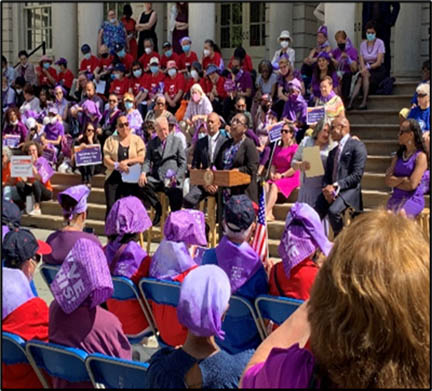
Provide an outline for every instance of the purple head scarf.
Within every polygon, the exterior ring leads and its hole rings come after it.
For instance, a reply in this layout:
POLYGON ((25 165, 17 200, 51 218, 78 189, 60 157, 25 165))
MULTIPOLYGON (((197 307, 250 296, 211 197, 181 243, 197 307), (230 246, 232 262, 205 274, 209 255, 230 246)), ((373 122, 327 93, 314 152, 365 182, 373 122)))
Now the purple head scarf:
POLYGON ((141 201, 137 197, 129 196, 117 200, 112 207, 106 219, 105 232, 106 236, 115 235, 121 235, 144 232, 151 227, 152 223, 141 201))
POLYGON ((135 241, 131 241, 125 244, 124 248, 120 250, 121 245, 121 237, 119 237, 115 240, 108 243, 104 250, 110 270, 111 274, 117 276, 122 276, 130 279, 136 272, 140 266, 142 261, 147 255, 146 251, 135 241), (113 261, 118 251, 122 252, 119 256, 114 266, 113 261))
POLYGON ((191 333, 197 336, 206 337, 215 336, 224 340, 225 333, 222 329, 222 316, 228 307, 229 301, 231 295, 229 279, 223 270, 215 265, 204 265, 195 269, 188 274, 182 283, 177 311, 178 319, 181 324, 188 328, 191 333))
POLYGON ((207 246, 207 242, 205 232, 205 220, 204 213, 198 210, 186 209, 170 212, 164 227, 164 235, 167 240, 172 241, 185 243, 187 245, 207 246))
POLYGON ((17 308, 29 300, 35 297, 30 286, 29 281, 23 272, 19 269, 3 267, 2 270, 2 284, 3 288, 2 297, 2 321, 17 308))
POLYGON ((288 214, 286 219, 284 232, 278 250, 279 254, 282 259, 284 270, 289 278, 291 270, 319 247, 322 252, 327 256, 332 248, 332 244, 327 238, 320 218, 318 214, 312 207, 305 203, 296 202, 288 214))
POLYGON ((288 88, 294 88, 301 93, 302 89, 301 81, 296 78, 293 78, 288 84, 288 88))
POLYGON ((90 190, 86 185, 76 185, 78 186, 73 186, 58 194, 58 200, 61 205, 63 196, 68 196, 77 201, 76 206, 70 211, 63 209, 63 215, 69 215, 69 221, 76 215, 85 212, 87 209, 87 200, 90 190))
POLYGON ((153 256, 150 267, 149 274, 150 277, 162 280, 169 280, 197 265, 192 258, 185 244, 163 239, 153 256))
POLYGON ((328 38, 328 31, 327 26, 323 25, 322 25, 318 28, 317 32, 318 33, 316 34, 321 33, 327 38, 328 38))
POLYGON ((319 56, 318 54, 317 59, 322 58, 326 59, 330 64, 331 60, 330 56, 328 52, 322 51, 324 52, 319 53, 319 56))
POLYGON ((102 249, 92 241, 84 238, 78 240, 66 257, 51 285, 51 288, 54 298, 65 313, 70 314, 79 307, 83 305, 93 308, 102 303, 112 296, 113 290, 113 284, 107 261, 102 249))

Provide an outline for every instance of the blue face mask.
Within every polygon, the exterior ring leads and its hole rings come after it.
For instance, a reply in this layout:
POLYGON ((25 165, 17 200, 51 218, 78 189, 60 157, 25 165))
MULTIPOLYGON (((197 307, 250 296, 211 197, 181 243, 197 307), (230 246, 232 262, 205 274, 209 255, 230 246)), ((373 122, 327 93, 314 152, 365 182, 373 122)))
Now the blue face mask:
POLYGON ((182 48, 184 52, 189 52, 191 47, 189 46, 191 45, 186 45, 182 46, 182 48))
POLYGON ((124 104, 126 110, 129 110, 133 108, 133 103, 128 101, 127 100, 124 104))
POLYGON ((376 36, 376 34, 374 33, 368 33, 367 32, 366 37, 368 41, 372 41, 375 40, 376 36))
POLYGON ((116 78, 115 75, 116 74, 111 73, 110 78, 111 76, 112 81, 113 80, 116 78))
POLYGON ((113 24, 116 22, 116 19, 114 18, 110 19, 109 18, 109 22, 113 24))
POLYGON ((173 53, 171 49, 167 51, 166 50, 165 55, 167 57, 171 57, 172 53, 173 53))
POLYGON ((91 53, 86 53, 85 55, 84 53, 84 57, 87 61, 88 60, 91 58, 91 53))
POLYGON ((156 73, 158 72, 159 68, 158 66, 150 66, 150 69, 151 73, 155 74, 156 73))
POLYGON ((138 70, 134 70, 133 73, 134 77, 138 78, 141 77, 142 73, 142 72, 139 68, 138 70))
POLYGON ((118 57, 122 58, 125 57, 126 53, 124 49, 120 50, 122 51, 117 52, 118 57))
POLYGON ((50 63, 45 63, 47 62, 43 63, 43 68, 45 69, 49 69, 50 67, 50 63))
POLYGON ((114 74, 114 79, 119 79, 120 78, 120 74, 118 73, 114 73, 113 76, 114 74))

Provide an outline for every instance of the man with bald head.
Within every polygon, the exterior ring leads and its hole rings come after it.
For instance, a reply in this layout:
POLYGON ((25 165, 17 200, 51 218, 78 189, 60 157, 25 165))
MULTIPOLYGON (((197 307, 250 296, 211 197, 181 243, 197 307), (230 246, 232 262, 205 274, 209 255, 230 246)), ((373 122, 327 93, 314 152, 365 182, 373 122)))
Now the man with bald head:
POLYGON ((333 140, 338 142, 338 146, 333 149, 329 154, 327 161, 323 183, 323 187, 322 194, 318 197, 315 208, 322 219, 328 215, 335 236, 343 229, 343 212, 350 206, 359 211, 363 209, 361 190, 361 182, 365 167, 367 156, 366 146, 360 140, 350 137, 350 124, 347 118, 343 117, 336 117, 333 121, 331 127, 331 135, 333 140))
POLYGON ((187 166, 185 151, 183 146, 181 140, 169 131, 169 125, 166 117, 160 117, 155 120, 156 135, 158 135, 148 143, 146 156, 142 169, 138 184, 142 189, 143 195, 149 202, 156 212, 152 225, 158 225, 162 212, 161 205, 158 199, 156 192, 161 191, 165 192, 169 199, 171 211, 175 211, 180 209, 183 201, 182 190, 184 180, 187 166))
MULTIPOLYGON (((219 115, 213 111, 207 118, 207 136, 204 137, 198 140, 195 146, 192 163, 192 169, 205 169, 210 168, 215 165, 215 159, 221 147, 227 139, 220 131, 221 121, 219 115)), ((213 185, 203 187, 199 186, 193 185, 184 199, 184 206, 187 208, 194 208, 198 205, 200 201, 207 197, 209 194, 213 195, 217 192, 217 187, 213 185)))

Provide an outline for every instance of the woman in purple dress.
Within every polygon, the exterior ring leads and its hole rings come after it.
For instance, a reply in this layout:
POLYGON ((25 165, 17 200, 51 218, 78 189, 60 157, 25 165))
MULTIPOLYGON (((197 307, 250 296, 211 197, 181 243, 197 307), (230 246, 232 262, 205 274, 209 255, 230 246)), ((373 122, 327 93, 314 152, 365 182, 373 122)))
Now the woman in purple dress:
POLYGON ((281 140, 282 144, 276 147, 272 163, 270 175, 270 180, 265 184, 266 192, 266 198, 267 202, 266 207, 266 212, 267 220, 272 221, 274 218, 272 211, 277 199, 278 192, 282 193, 287 199, 293 190, 300 186, 300 172, 291 168, 291 162, 298 147, 295 141, 295 127, 291 124, 285 123, 281 131, 282 138, 281 140))
POLYGON ((399 139, 400 147, 396 154, 393 158, 390 166, 386 173, 385 182, 386 185, 393 188, 393 192, 387 203, 387 209, 398 211, 404 215, 413 218, 420 214, 425 205, 424 194, 429 188, 430 173, 428 167, 427 156, 422 138, 422 133, 418 122, 412 119, 403 121, 400 126, 399 139))
POLYGON ((176 5, 177 10, 177 14, 175 20, 175 26, 172 35, 172 44, 174 52, 180 55, 183 53, 182 47, 180 43, 181 39, 189 35, 188 24, 188 2, 177 2, 176 5))

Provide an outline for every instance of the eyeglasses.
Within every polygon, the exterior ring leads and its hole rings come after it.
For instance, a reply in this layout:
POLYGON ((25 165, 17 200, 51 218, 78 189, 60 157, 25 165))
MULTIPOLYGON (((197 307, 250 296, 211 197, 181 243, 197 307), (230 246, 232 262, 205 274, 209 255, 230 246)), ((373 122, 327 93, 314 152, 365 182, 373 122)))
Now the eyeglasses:
POLYGON ((118 101, 114 99, 109 99, 108 102, 113 103, 117 103, 118 101))
POLYGON ((427 96, 427 94, 417 94, 418 97, 423 98, 427 96))
POLYGON ((127 122, 123 123, 118 124, 118 127, 121 128, 128 127, 129 125, 129 123, 127 122))
POLYGON ((158 102, 154 103, 157 105, 161 105, 161 106, 165 105, 165 102, 158 102))
POLYGON ((235 118, 231 120, 231 124, 233 125, 235 124, 239 124, 246 125, 245 123, 236 118, 235 118))

